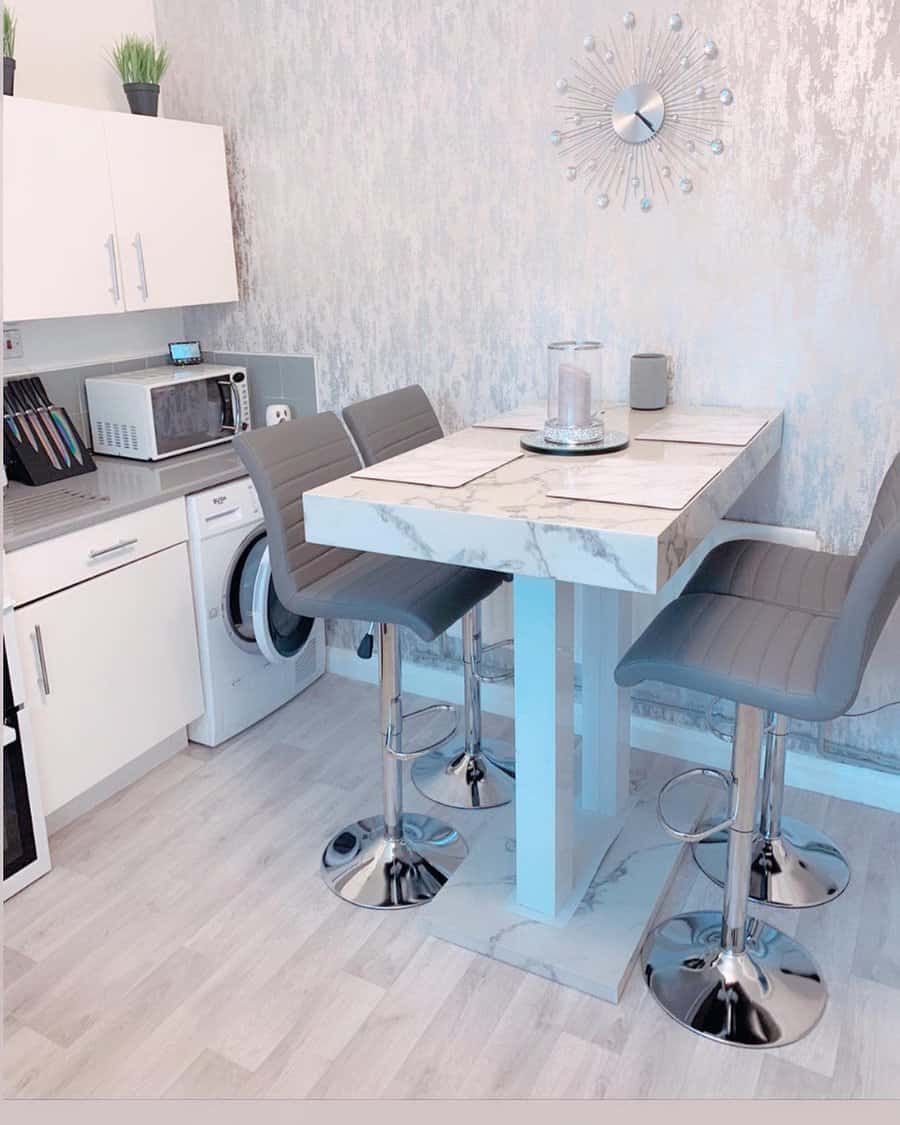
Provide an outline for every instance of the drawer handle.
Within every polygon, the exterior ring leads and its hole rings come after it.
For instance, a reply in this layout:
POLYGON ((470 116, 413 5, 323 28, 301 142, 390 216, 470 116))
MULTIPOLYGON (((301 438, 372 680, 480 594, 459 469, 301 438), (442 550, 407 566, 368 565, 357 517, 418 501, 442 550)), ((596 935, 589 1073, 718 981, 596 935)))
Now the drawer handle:
POLYGON ((114 552, 122 550, 132 546, 138 543, 138 538, 125 539, 121 540, 115 544, 103 548, 90 550, 88 554, 91 561, 114 552))
POLYGON ((34 637, 40 673, 40 686, 42 691, 45 696, 49 696, 51 690, 48 674, 40 626, 36 625, 34 631, 34 637))

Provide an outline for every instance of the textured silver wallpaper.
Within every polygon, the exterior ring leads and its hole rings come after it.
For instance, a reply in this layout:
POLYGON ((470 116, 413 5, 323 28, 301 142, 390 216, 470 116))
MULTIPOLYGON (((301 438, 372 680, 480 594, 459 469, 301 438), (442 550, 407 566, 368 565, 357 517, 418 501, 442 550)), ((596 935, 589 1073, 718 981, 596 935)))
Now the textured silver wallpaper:
MULTIPOLYGON (((675 398, 692 403, 783 404, 788 412, 784 452, 736 510, 747 518, 818 529, 829 549, 855 549, 880 475, 900 443, 900 199, 900 3, 893 0, 746 0, 738 5, 702 1, 680 8, 686 22, 716 37, 736 98, 726 152, 696 184, 694 193, 648 213, 600 211, 566 177, 547 136, 554 125, 555 78, 570 71, 584 35, 621 19, 624 3, 545 0, 333 0, 301 3, 263 0, 156 0, 160 34, 173 50, 165 104, 170 115, 224 124, 228 141, 243 298, 237 307, 189 312, 187 326, 212 348, 316 354, 322 408, 420 380, 450 429, 540 392, 545 341, 578 332, 604 339, 608 394, 624 398, 630 353, 661 349, 675 357, 675 398)), ((895 617, 881 643, 860 706, 900 696, 900 624, 895 617)), ((836 725, 835 737, 900 757, 900 713, 836 725)), ((640 21, 671 6, 633 5, 640 21)))

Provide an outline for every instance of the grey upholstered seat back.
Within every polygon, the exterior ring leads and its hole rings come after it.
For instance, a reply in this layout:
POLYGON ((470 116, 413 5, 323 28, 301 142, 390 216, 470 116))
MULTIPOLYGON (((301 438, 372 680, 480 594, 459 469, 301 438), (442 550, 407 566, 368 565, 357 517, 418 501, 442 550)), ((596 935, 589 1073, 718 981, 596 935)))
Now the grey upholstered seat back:
POLYGON ((873 545, 885 531, 896 525, 900 517, 900 453, 894 459, 883 480, 876 498, 872 513, 856 562, 854 569, 859 567, 873 545))
POLYGON ((850 584, 843 605, 832 630, 828 646, 823 654, 817 685, 817 696, 843 701, 842 711, 850 706, 857 694, 867 662, 894 606, 900 598, 900 453, 889 468, 880 488, 864 540, 856 559, 850 584))
POLYGON ((344 420, 358 447, 365 464, 371 465, 443 437, 443 430, 425 391, 418 385, 413 385, 359 402, 343 409, 344 420))
POLYGON ((358 552, 309 543, 305 539, 302 499, 303 492, 360 469, 360 462, 345 429, 336 415, 330 412, 248 432, 235 437, 234 448, 246 466, 259 496, 265 520, 274 585, 280 599, 288 606, 303 588, 329 574, 357 556, 358 552))

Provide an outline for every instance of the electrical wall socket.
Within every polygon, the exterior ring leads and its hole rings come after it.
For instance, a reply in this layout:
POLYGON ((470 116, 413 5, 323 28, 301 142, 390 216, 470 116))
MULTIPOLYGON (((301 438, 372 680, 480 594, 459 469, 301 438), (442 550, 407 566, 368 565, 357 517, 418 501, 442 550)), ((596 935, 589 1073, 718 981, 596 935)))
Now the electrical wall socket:
POLYGON ((267 427, 290 420, 291 416, 291 410, 289 405, 285 404, 271 404, 266 406, 265 419, 267 427))
POLYGON ((20 328, 10 326, 3 329, 3 355, 7 360, 24 358, 24 351, 20 328))

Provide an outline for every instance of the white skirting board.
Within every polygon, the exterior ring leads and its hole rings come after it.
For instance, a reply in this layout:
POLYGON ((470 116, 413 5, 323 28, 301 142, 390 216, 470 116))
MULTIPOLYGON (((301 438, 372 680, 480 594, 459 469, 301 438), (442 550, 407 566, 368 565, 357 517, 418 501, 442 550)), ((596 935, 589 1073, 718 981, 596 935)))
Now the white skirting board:
MULTIPOLYGON (((900 813, 900 775, 865 766, 823 759, 817 756, 787 752, 786 785, 900 813)), ((631 743, 634 748, 667 755, 693 763, 728 769, 730 761, 730 747, 709 732, 634 715, 631 722, 631 743)), ((454 703, 462 703, 462 668, 456 671, 406 661, 402 671, 404 691, 454 703)), ((372 683, 377 682, 377 660, 362 661, 352 650, 328 648, 327 670, 347 678, 372 683)), ((513 717, 513 690, 509 684, 485 685, 481 690, 485 712, 513 717)), ((577 734, 581 728, 580 705, 576 703, 574 721, 577 734)))

